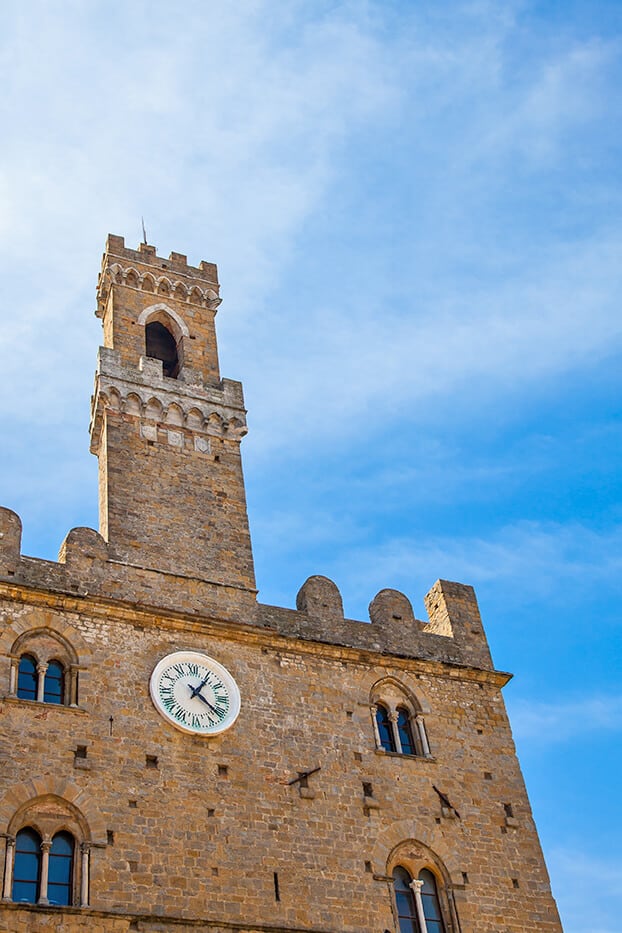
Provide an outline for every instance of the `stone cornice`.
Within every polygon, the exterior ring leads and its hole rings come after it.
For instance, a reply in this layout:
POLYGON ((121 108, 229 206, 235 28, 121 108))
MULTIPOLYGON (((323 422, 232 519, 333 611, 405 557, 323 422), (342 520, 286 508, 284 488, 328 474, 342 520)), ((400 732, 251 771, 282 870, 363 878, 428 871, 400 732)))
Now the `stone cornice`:
MULTIPOLYGON (((257 617, 249 624, 207 616, 197 618, 196 614, 170 610, 164 610, 160 607, 92 595, 78 596, 53 592, 33 587, 0 582, 0 598, 46 609, 87 615, 109 621, 113 614, 115 621, 133 626, 162 628, 223 638, 232 641, 269 648, 277 654, 281 653, 319 656, 328 660, 358 663, 365 665, 381 663, 398 669, 490 685, 499 688, 504 687, 513 676, 506 672, 482 669, 450 662, 415 657, 395 652, 379 651, 331 642, 326 640, 275 631, 264 624, 265 610, 292 613, 296 612, 257 603, 257 617)), ((346 620, 357 626, 367 626, 363 621, 346 620)))
POLYGON ((136 416, 147 422, 161 424, 173 432, 178 427, 197 435, 211 435, 239 441, 247 433, 246 414, 241 383, 223 378, 220 387, 202 385, 198 377, 197 383, 170 379, 163 376, 161 360, 141 357, 139 369, 131 369, 122 365, 118 353, 108 348, 100 347, 92 401, 90 430, 92 441, 91 451, 97 453, 104 411, 109 410, 136 416))

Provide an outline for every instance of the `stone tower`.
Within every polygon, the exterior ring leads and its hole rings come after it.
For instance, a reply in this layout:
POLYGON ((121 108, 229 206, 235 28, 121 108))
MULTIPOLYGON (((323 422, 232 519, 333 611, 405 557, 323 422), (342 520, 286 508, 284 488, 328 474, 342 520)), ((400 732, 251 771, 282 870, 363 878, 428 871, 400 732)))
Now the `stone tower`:
POLYGON ((345 618, 339 588, 328 578, 314 574, 301 585, 292 609, 257 602, 240 455, 245 416, 241 385, 220 377, 213 321, 220 295, 215 265, 189 266, 181 253, 163 260, 149 244, 129 250, 119 236, 108 240, 96 294, 104 331, 92 401, 91 442, 99 461, 100 532, 76 527, 67 534, 56 563, 21 554, 21 519, 7 507, 0 513, 0 933, 58 930, 75 933, 562 933, 502 697, 509 675, 494 668, 473 588, 439 579, 425 597, 428 620, 417 620, 407 595, 385 588, 372 598, 367 622, 345 618))
POLYGON ((98 284, 96 314, 103 320, 104 346, 100 349, 91 420, 91 449, 99 459, 100 531, 116 560, 253 591, 255 583, 239 443, 247 429, 241 383, 220 378, 214 320, 220 300, 216 265, 203 261, 198 268, 189 267, 185 255, 173 253, 163 261, 152 246, 142 243, 137 251, 126 248, 122 237, 108 236, 98 284))

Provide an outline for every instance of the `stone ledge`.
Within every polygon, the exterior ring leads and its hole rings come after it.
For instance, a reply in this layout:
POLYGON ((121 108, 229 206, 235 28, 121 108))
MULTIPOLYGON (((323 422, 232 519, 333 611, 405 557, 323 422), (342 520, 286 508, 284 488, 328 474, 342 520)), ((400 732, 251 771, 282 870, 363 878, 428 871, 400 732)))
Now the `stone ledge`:
POLYGON ((181 933, 185 930, 211 930, 215 933, 279 933, 334 933, 334 927, 302 927, 285 924, 272 924, 230 921, 207 918, 191 919, 165 914, 140 914, 87 907, 64 907, 49 905, 37 905, 0 901, 0 933, 15 933, 18 923, 41 924, 63 922, 63 929, 88 933, 93 930, 105 930, 109 933, 121 933, 133 929, 148 933, 165 930, 178 929, 181 933), (19 918, 20 912, 26 916, 19 918))
POLYGON ((57 704, 27 699, 11 695, 0 696, 0 703, 8 703, 12 705, 28 707, 39 710, 61 710, 65 713, 69 712, 78 714, 82 716, 89 714, 89 711, 83 707, 75 706, 70 706, 63 704, 57 704))

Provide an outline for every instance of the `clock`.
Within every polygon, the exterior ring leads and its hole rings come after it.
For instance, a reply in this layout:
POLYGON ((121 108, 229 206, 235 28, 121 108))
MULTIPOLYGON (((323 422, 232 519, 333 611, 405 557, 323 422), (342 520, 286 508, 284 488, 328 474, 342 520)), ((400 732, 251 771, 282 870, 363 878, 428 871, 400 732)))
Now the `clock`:
POLYGON ((240 692, 234 679, 224 666, 208 656, 197 651, 179 651, 168 655, 160 660, 153 670, 150 681, 151 698, 158 712, 172 725, 184 732, 197 735, 215 735, 223 732, 232 726, 240 712, 240 692))

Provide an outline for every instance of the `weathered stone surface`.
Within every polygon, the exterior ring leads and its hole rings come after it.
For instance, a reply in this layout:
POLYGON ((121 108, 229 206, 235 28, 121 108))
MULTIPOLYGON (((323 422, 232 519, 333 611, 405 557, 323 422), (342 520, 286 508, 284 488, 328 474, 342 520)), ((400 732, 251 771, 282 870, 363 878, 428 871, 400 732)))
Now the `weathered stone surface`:
POLYGON ((148 245, 129 251, 120 237, 109 237, 98 292, 105 339, 94 406, 93 439, 100 461, 102 530, 72 529, 56 563, 20 555, 21 523, 9 509, 0 512, 0 878, 16 832, 28 825, 50 838, 61 826, 77 839, 73 901, 78 906, 86 884, 89 906, 62 908, 0 902, 0 933, 163 931, 229 933, 378 933, 397 929, 390 873, 399 863, 415 874, 426 865, 436 874, 447 933, 560 933, 560 926, 501 694, 509 675, 494 670, 472 587, 438 580, 425 599, 430 622, 416 620, 406 595, 383 589, 370 604, 370 622, 344 619, 339 589, 326 577, 312 576, 300 589, 295 610, 257 604, 239 448, 244 413, 240 384, 219 380, 213 320, 219 289, 215 265, 188 266, 181 253, 162 261, 148 245), (148 694, 151 671, 164 655, 190 647, 223 663, 239 685, 243 706, 234 727, 215 737, 193 737, 164 722, 148 694), (62 661, 68 679, 63 706, 15 696, 16 662, 27 651, 41 662, 62 661), (144 357, 144 312, 156 303, 159 323, 173 307, 172 331, 182 343, 184 365, 178 380, 163 377, 162 361, 144 357), (398 755, 379 746, 372 708, 409 709, 430 751, 398 755))

